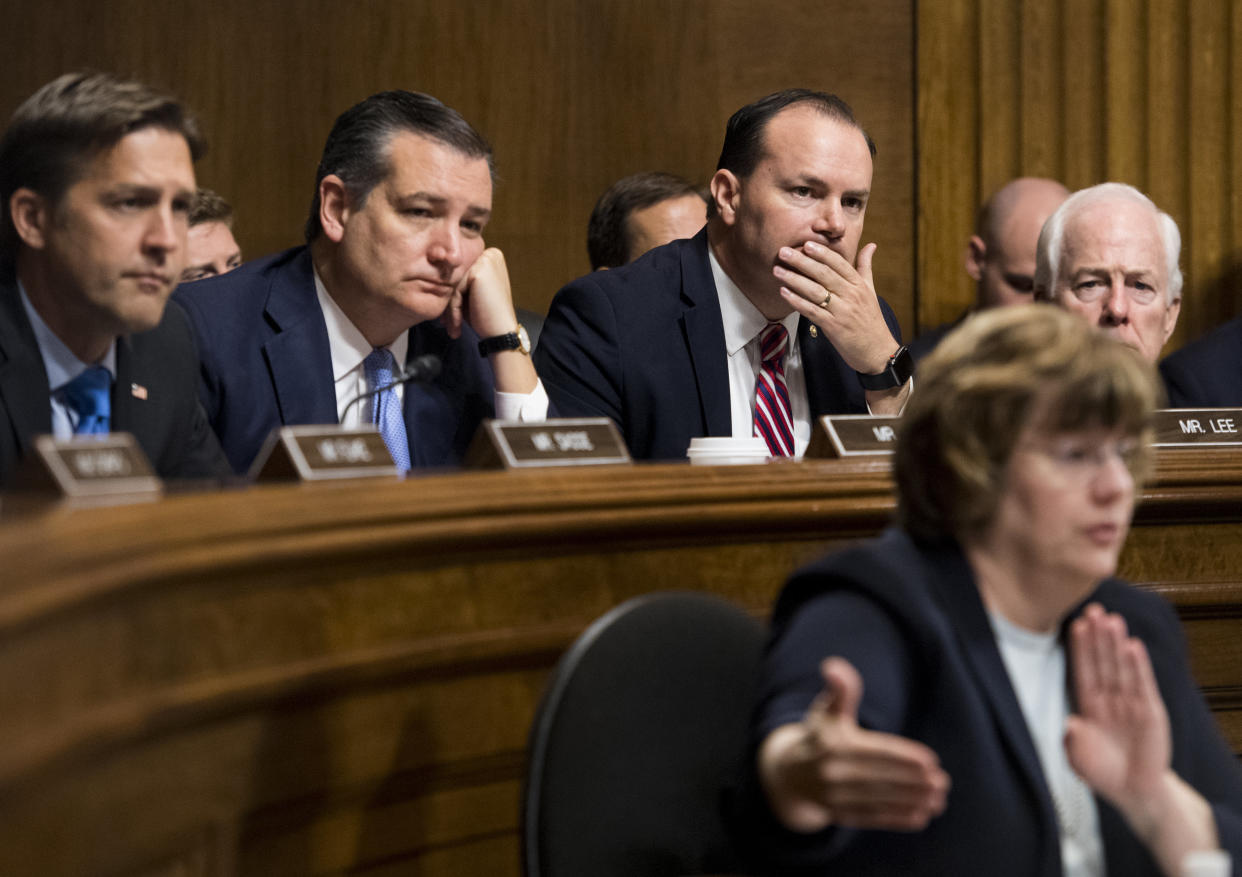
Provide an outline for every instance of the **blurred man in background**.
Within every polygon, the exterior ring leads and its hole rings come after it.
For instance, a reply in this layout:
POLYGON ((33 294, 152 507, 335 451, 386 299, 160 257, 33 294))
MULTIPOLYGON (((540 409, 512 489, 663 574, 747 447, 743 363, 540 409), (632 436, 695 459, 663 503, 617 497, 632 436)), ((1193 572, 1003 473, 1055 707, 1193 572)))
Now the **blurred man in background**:
POLYGON ((227 201, 212 190, 200 187, 197 191, 189 215, 189 230, 187 240, 188 253, 187 264, 181 275, 181 282, 188 282, 224 274, 242 264, 242 254, 233 234, 233 209, 227 201))

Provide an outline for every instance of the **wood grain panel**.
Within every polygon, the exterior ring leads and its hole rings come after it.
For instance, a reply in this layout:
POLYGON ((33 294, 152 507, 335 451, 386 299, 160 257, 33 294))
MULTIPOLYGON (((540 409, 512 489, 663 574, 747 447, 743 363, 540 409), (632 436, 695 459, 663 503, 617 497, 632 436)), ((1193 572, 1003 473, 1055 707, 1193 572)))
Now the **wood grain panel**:
MULTIPOLYGON (((1190 146, 1188 167, 1190 175, 1190 210, 1183 228, 1183 240, 1187 254, 1185 258, 1209 283, 1226 272, 1230 195, 1222 185, 1221 169, 1226 166, 1228 155, 1229 94, 1228 85, 1229 57, 1229 8, 1221 3, 1189 4, 1190 26, 1195 35, 1194 50, 1191 54, 1188 86, 1194 97, 1189 106, 1190 146)), ((1179 339, 1195 337, 1232 316, 1230 303, 1215 297, 1207 300, 1189 299, 1184 310, 1186 325, 1180 327, 1179 339)))
MULTIPOLYGON (((1111 180, 1129 183, 1141 189, 1145 189, 1147 178, 1145 139, 1140 134, 1146 127, 1147 66, 1141 61, 1145 56, 1145 7, 1130 0, 1106 0, 1104 12, 1104 44, 1105 62, 1103 88, 1106 98, 1104 120, 1106 125, 1105 133, 1106 176, 1111 180)), ((1092 83, 1080 83, 1087 88, 1092 83)))
POLYGON ((1148 118, 1165 122, 1149 125, 1145 132, 1151 172, 1147 194, 1162 208, 1182 224, 1189 215, 1189 173, 1168 171, 1182 165, 1182 158, 1188 154, 1190 126, 1166 123, 1185 112, 1189 64, 1187 38, 1189 17, 1185 4, 1176 0, 1149 0, 1149 39, 1146 63, 1150 72, 1147 99, 1148 118))
POLYGON ((1105 40, 1104 0, 1062 0, 1063 13, 1061 37, 1063 41, 1061 88, 1060 96, 1065 115, 1063 157, 1060 171, 1054 175, 1073 190, 1102 181, 1105 177, 1104 149, 1107 129, 1104 123, 1104 91, 1101 85, 1104 80, 1105 54, 1102 50, 1105 40))
POLYGON ((921 331, 956 318, 973 299, 973 290, 962 264, 965 243, 974 225, 975 205, 979 197, 979 105, 975 98, 978 80, 977 64, 979 40, 974 0, 941 0, 935 3, 918 3, 918 136, 919 140, 918 197, 918 326, 921 331))
POLYGON ((1022 15, 1022 0, 1006 0, 1002 2, 982 4, 979 8, 978 80, 979 96, 979 163, 976 201, 980 203, 1014 176, 1021 163, 1023 122, 1021 101, 1023 65, 1014 61, 1023 55, 1019 31, 1012 24, 1022 15))
POLYGON ((1020 166, 1028 176, 1059 177, 1064 123, 1059 97, 1064 88, 1061 78, 1061 10, 1057 3, 1038 0, 1025 0, 1021 6, 1019 52, 1013 56, 1019 58, 1021 90, 1015 103, 1021 108, 1019 132, 1020 152, 1020 166))

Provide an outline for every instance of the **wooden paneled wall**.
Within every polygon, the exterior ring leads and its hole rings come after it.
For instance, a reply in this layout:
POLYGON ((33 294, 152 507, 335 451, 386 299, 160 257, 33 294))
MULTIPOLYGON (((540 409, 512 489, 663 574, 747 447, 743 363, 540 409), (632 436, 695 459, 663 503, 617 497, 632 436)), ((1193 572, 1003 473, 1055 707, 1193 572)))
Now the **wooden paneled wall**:
POLYGON ((1145 191, 1178 222, 1182 232, 1186 303, 1169 350, 1242 311, 1242 38, 1242 6, 1228 0, 926 0, 917 5, 919 323, 926 327, 955 317, 974 294, 961 268, 963 248, 978 203, 1010 178, 1021 175, 1052 176, 1075 189, 1110 179, 1130 183, 1145 191))
POLYGON ((586 271, 585 226, 594 200, 615 179, 638 170, 666 169, 704 183, 714 168, 728 114, 769 90, 798 85, 837 91, 853 104, 881 147, 867 235, 881 244, 876 266, 880 286, 905 326, 913 319, 913 0, 874 0, 865 4, 803 0, 551 0, 546 2, 421 0, 113 0, 0 0, 1 113, 5 116, 38 86, 64 70, 91 67, 147 78, 179 93, 200 113, 213 148, 199 167, 200 180, 231 198, 237 206, 239 237, 249 256, 299 244, 322 143, 336 114, 371 93, 393 86, 428 91, 456 108, 494 142, 501 178, 488 239, 505 250, 519 303, 542 310, 560 285, 586 271))

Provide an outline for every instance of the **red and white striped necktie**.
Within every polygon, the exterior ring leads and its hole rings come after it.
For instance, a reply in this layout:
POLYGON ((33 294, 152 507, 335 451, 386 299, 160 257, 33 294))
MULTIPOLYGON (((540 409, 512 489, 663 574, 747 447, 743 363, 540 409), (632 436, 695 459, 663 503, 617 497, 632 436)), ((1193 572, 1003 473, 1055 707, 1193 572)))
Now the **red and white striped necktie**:
POLYGON ((785 379, 783 363, 788 342, 788 333, 781 323, 772 323, 760 334, 761 367, 757 378, 754 411, 754 435, 764 437, 772 456, 794 456, 792 413, 785 379))

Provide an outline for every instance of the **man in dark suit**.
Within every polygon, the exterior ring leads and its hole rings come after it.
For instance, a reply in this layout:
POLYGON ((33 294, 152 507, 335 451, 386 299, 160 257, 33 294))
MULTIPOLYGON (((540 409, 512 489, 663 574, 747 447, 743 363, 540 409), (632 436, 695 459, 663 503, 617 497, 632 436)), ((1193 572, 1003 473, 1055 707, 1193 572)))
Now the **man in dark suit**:
POLYGON ((1024 177, 1010 181, 994 193, 979 210, 974 231, 967 243, 964 262, 967 274, 977 283, 974 305, 954 320, 932 328, 918 336, 909 346, 916 362, 929 354, 946 334, 958 326, 969 314, 990 308, 1033 302, 1035 262, 1038 239, 1044 222, 1069 195, 1068 189, 1058 181, 1043 178, 1024 177))
POLYGON ((4 207, 0 221, 0 484, 8 482, 34 435, 131 431, 161 477, 198 478, 226 475, 229 470, 195 395, 197 360, 183 313, 166 303, 185 261, 188 209, 195 190, 193 160, 203 151, 196 125, 178 102, 143 85, 99 74, 66 74, 43 87, 17 110, 0 144, 0 193, 4 207))
POLYGON ((232 206, 219 194, 201 186, 197 191, 189 215, 189 231, 187 241, 188 261, 180 277, 183 283, 224 274, 242 265, 242 253, 233 234, 234 214, 232 206))
POLYGON ((482 233, 491 214, 493 170, 490 146, 459 114, 428 95, 391 90, 372 96, 339 116, 325 145, 306 233, 308 245, 245 265, 223 276, 183 286, 175 298, 185 307, 204 355, 200 396, 233 467, 246 471, 272 428, 280 425, 376 422, 400 468, 458 464, 483 417, 538 420, 546 415, 548 401, 529 358, 529 343, 516 317, 503 255, 495 248, 485 249, 482 233), (431 383, 399 386, 356 400, 391 383, 403 366, 428 353, 443 360, 440 375, 431 383))
POLYGON ((1238 317, 1218 327, 1208 334, 1164 359, 1159 368, 1166 387, 1169 406, 1173 408, 1218 407, 1242 407, 1242 317, 1238 317))
POLYGON ((562 289, 554 301, 537 352, 537 364, 560 414, 611 417, 619 424, 632 454, 639 458, 684 458, 691 437, 763 435, 772 454, 798 455, 806 448, 815 418, 826 413, 898 414, 909 391, 910 361, 891 310, 875 295, 871 269, 874 244, 858 249, 871 182, 874 147, 846 104, 835 96, 798 89, 774 93, 738 111, 729 121, 717 172, 712 179, 707 228, 693 239, 661 246, 629 265, 581 278, 562 289))
POLYGON ((688 181, 672 173, 652 171, 629 175, 612 184, 596 202, 588 221, 587 249, 592 271, 616 268, 633 261, 650 250, 671 241, 692 237, 706 222, 706 197, 688 181))

